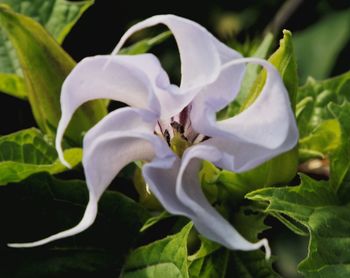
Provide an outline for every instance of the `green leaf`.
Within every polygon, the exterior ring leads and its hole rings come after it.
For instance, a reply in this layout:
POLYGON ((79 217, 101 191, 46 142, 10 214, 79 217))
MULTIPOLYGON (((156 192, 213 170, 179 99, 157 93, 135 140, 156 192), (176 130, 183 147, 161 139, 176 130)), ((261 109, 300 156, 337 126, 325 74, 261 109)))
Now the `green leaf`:
POLYGON ((327 154, 334 152, 338 148, 341 143, 341 134, 339 122, 333 119, 331 120, 325 120, 308 135, 304 137, 299 140, 299 157, 300 161, 304 161, 310 158, 316 158, 325 159, 327 154))
POLYGON ((94 2, 94 0, 83 0, 78 2, 62 0, 30 0, 32 1, 24 0, 2 0, 1 3, 7 4, 15 11, 30 17, 34 19, 46 28, 45 29, 60 43, 62 43, 64 39, 81 16, 94 2))
POLYGON ((331 14, 307 29, 294 35, 294 41, 295 49, 301 81, 304 82, 309 75, 317 79, 323 79, 329 77, 331 71, 337 60, 337 56, 344 47, 350 38, 350 9, 348 9, 343 11, 331 14))
MULTIPOLYGON (((340 142, 337 149, 331 154, 330 159, 330 183, 332 187, 337 191, 341 185, 346 177, 349 173, 350 167, 350 102, 344 101, 343 105, 338 105, 334 103, 330 103, 328 106, 330 111, 338 121, 340 125, 341 133, 341 137, 340 142)), ((348 186, 346 185, 340 190, 342 191, 348 186)))
POLYGON ((152 38, 150 38, 144 39, 138 42, 137 42, 130 46, 122 49, 119 54, 129 55, 133 55, 145 53, 155 46, 160 44, 169 38, 173 34, 169 31, 166 31, 152 38))
MULTIPOLYGON (((18 182, 33 174, 40 172, 47 172, 52 174, 56 174, 65 171, 66 167, 62 165, 58 159, 55 148, 46 141, 42 133, 36 129, 32 128, 32 129, 23 130, 12 134, 0 137, 0 185, 4 185, 11 182, 18 182)), ((74 148, 65 151, 65 157, 74 168, 81 160, 81 149, 74 148)))
POLYGON ((350 275, 350 266, 348 263, 350 260, 350 238, 349 234, 350 226, 350 205, 341 202, 333 189, 327 181, 316 181, 306 176, 301 175, 301 185, 295 187, 269 188, 261 189, 250 193, 246 196, 251 200, 268 202, 267 213, 273 213, 284 214, 303 225, 309 230, 310 238, 308 257, 299 265, 299 269, 306 277, 329 277, 330 274, 340 277, 346 277, 350 275))
POLYGON ((36 240, 75 226, 80 220, 84 212, 88 198, 88 191, 85 183, 81 181, 62 181, 45 174, 39 174, 19 183, 0 188, 0 217, 3 225, 0 232, 1 242, 0 255, 2 259, 0 273, 0 277, 62 277, 74 275, 85 277, 118 277, 127 254, 137 238, 140 228, 149 216, 148 212, 139 205, 130 199, 117 192, 106 191, 100 201, 98 215, 94 224, 87 230, 73 237, 60 240, 38 248, 22 249, 5 248, 4 243, 13 242, 26 242, 36 240))
MULTIPOLYGON (((9 5, 13 10, 17 12, 33 18, 34 19, 46 28, 51 35, 60 43, 62 43, 64 39, 76 22, 88 7, 89 7, 93 4, 93 0, 88 0, 76 2, 61 0, 37 0, 33 1, 23 0, 2 0, 1 3, 9 5)), ((23 98, 27 92, 26 87, 21 86, 21 81, 22 71, 15 50, 13 46, 0 27, 0 77, 2 73, 19 75, 17 77, 12 79, 14 86, 9 88, 0 84, 0 90, 13 96, 23 98)), ((0 78, 0 83, 2 83, 3 78, 0 78)))
MULTIPOLYGON (((190 265, 189 272, 191 278, 210 277, 217 278, 221 278, 225 277, 228 265, 229 257, 229 250, 222 248, 218 247, 209 253, 201 256, 192 261, 190 265)), ((203 240, 201 248, 202 249, 207 247, 203 247, 203 240)))
POLYGON ((152 227, 159 222, 165 219, 172 217, 174 215, 169 214, 167 211, 163 211, 157 215, 149 218, 145 223, 140 230, 140 232, 144 232, 145 231, 151 227, 152 227))
POLYGON ((144 277, 149 277, 160 278, 167 277, 171 278, 180 277, 178 278, 188 277, 187 260, 187 241, 189 233, 192 228, 192 224, 189 223, 178 233, 134 250, 129 256, 125 265, 123 273, 121 277, 127 278, 131 278, 135 277, 139 278, 144 277))
POLYGON ((25 80, 21 77, 15 74, 5 73, 0 73, 0 92, 2 92, 16 97, 20 99, 25 100, 27 99, 26 87, 25 80))
MULTIPOLYGON (((280 46, 271 56, 268 60, 270 62, 276 67, 279 72, 288 91, 292 106, 293 110, 295 107, 295 100, 297 92, 298 84, 298 79, 294 52, 292 40, 292 36, 291 32, 287 30, 283 30, 283 37, 280 41, 280 46)), ((253 103, 260 93, 265 83, 266 77, 266 70, 263 70, 260 74, 256 80, 254 85, 251 90, 249 96, 243 104, 242 103, 241 111, 245 110, 249 106, 253 103)))
MULTIPOLYGON (((72 59, 57 43, 46 31, 40 24, 28 17, 15 13, 4 5, 0 5, 0 22, 15 49, 24 73, 27 87, 28 98, 30 102, 35 119, 42 131, 49 135, 54 136, 60 117, 60 94, 62 83, 75 65, 75 63, 72 59)), ((94 101, 86 104, 80 108, 67 131, 67 137, 76 145, 80 144, 83 132, 87 130, 106 114, 106 107, 102 101, 94 101)))
POLYGON ((328 108, 328 104, 332 102, 336 104, 342 104, 344 100, 350 100, 350 94, 348 94, 350 87, 350 71, 337 77, 323 81, 319 81, 309 78, 306 84, 300 88, 299 87, 297 98, 297 106, 296 113, 300 136, 300 157, 302 161, 307 159, 314 158, 324 157, 337 148, 340 143, 340 129, 339 122, 335 122, 335 118, 328 108), (326 143, 321 147, 322 143, 326 143))

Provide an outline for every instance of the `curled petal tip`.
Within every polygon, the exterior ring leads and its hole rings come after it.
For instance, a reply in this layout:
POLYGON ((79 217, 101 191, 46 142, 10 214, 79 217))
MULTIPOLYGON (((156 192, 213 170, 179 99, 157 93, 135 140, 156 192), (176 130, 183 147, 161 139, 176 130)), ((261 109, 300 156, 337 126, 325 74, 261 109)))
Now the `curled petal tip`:
POLYGON ((261 242, 262 246, 264 246, 265 252, 265 259, 268 260, 270 259, 271 255, 271 250, 267 239, 262 239, 261 242))
POLYGON ((90 200, 85 211, 84 215, 82 219, 78 225, 72 228, 58 233, 38 241, 26 243, 11 243, 7 244, 8 247, 15 248, 29 248, 44 245, 53 241, 73 236, 81 232, 86 230, 87 228, 91 226, 95 219, 97 214, 97 202, 93 195, 90 195, 90 200))
POLYGON ((38 246, 37 244, 31 243, 8 243, 7 246, 11 248, 30 248, 38 246))
POLYGON ((69 169, 72 169, 72 165, 68 162, 65 160, 64 156, 62 151, 61 150, 59 151, 58 152, 59 159, 61 163, 62 164, 69 169))
POLYGON ((61 163, 66 167, 69 169, 72 169, 72 165, 68 163, 65 159, 61 159, 61 163))

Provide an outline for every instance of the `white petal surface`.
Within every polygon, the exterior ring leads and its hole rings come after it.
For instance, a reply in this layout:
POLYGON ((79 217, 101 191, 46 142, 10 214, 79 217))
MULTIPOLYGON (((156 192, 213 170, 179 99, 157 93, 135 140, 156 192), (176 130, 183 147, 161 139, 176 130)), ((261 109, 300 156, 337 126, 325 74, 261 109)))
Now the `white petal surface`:
POLYGON ((97 56, 84 59, 75 67, 65 81, 62 88, 61 97, 62 115, 58 127, 56 139, 56 148, 59 154, 61 161, 64 161, 61 145, 61 141, 65 130, 72 116, 78 107, 89 100, 105 98, 120 101, 134 107, 147 108, 155 112, 159 112, 160 108, 154 92, 159 76, 166 80, 167 76, 161 67, 156 57, 151 54, 145 54, 134 56, 97 56))
POLYGON ((246 58, 242 59, 238 59, 224 66, 223 69, 243 63, 252 62, 264 66, 268 73, 264 88, 253 104, 241 113, 229 119, 217 122, 215 105, 210 97, 207 102, 202 103, 196 102, 193 104, 190 117, 193 127, 196 131, 213 138, 206 141, 205 144, 217 146, 232 156, 231 165, 229 170, 238 172, 248 170, 275 156, 288 150, 297 144, 298 136, 298 132, 287 91, 279 74, 275 68, 267 61, 255 58, 246 58))
POLYGON ((180 90, 173 88, 163 95, 158 95, 162 108, 162 118, 172 116, 181 111, 199 93, 204 96, 215 91, 216 99, 225 98, 225 106, 228 100, 232 100, 236 93, 235 84, 240 84, 240 80, 245 67, 243 64, 228 68, 221 72, 221 66, 227 62, 242 57, 239 53, 223 44, 219 41, 203 27, 195 22, 184 18, 173 15, 158 15, 147 19, 136 24, 129 29, 120 40, 113 53, 117 53, 121 48, 130 35, 145 28, 160 24, 165 24, 172 32, 176 40, 180 54, 181 64, 181 72, 182 76, 180 90), (202 89, 213 82, 210 90, 202 89))
POLYGON ((121 48, 127 39, 134 33, 145 28, 160 24, 166 25, 173 33, 179 48, 181 63, 181 72, 182 74, 181 87, 185 89, 200 85, 207 84, 209 80, 215 79, 220 67, 220 59, 214 42, 215 38, 203 27, 193 21, 173 15, 158 15, 149 18, 134 25, 125 33, 116 47, 113 53, 117 53, 121 48))
POLYGON ((243 238, 231 225, 228 221, 223 218, 210 204, 207 200, 201 189, 198 177, 198 173, 201 165, 201 160, 208 160, 214 162, 219 161, 223 159, 223 153, 218 150, 214 147, 202 145, 197 145, 186 150, 183 156, 181 166, 178 175, 176 185, 176 191, 178 199, 182 201, 187 207, 189 211, 186 215, 191 218, 198 231, 206 237, 223 245, 230 249, 239 250, 256 250, 263 246, 265 247, 267 259, 270 255, 270 251, 266 238, 256 243, 252 243, 243 238))
POLYGON ((87 228, 94 222, 97 212, 97 202, 110 183, 120 170, 129 163, 136 160, 152 160, 155 155, 161 158, 168 155, 173 155, 171 151, 163 140, 153 134, 153 130, 156 118, 150 114, 131 108, 122 108, 111 113, 101 121, 87 133, 84 143, 84 150, 83 163, 85 171, 86 180, 89 191, 89 202, 84 215, 81 221, 76 227, 59 233, 37 242, 20 244, 8 244, 12 247, 33 247, 48 243, 55 240, 71 236, 83 231, 87 228), (120 128, 118 131, 118 124, 120 128))

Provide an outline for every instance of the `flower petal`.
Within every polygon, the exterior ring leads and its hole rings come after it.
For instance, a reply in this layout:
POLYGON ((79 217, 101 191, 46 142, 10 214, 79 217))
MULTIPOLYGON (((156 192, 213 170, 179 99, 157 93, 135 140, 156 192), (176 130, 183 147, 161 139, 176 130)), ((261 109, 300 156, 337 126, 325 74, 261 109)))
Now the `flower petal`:
MULTIPOLYGON (((159 104, 155 96, 154 89, 158 80, 158 76, 167 77, 155 56, 150 54, 133 56, 97 56, 84 59, 74 68, 63 84, 61 95, 62 114, 57 131, 56 142, 56 148, 59 154, 60 159, 64 162, 63 153, 61 147, 61 143, 64 132, 72 116, 77 108, 84 103, 90 100, 104 98, 120 101, 132 106, 142 108, 147 108, 156 112, 160 110, 159 104), (106 66, 107 60, 109 64, 106 66)), ((69 167, 69 163, 65 164, 69 167)))
POLYGON ((183 215, 187 216, 191 214, 190 210, 177 198, 176 191, 176 180, 178 173, 179 168, 181 163, 179 158, 173 154, 166 157, 160 158, 156 158, 149 163, 145 164, 142 169, 143 176, 152 193, 154 194, 163 206, 167 211, 173 214, 183 215))
POLYGON ((266 253, 266 258, 270 257, 270 249, 267 240, 263 239, 256 243, 252 243, 243 238, 231 225, 228 221, 223 218, 210 204, 207 200, 201 189, 197 173, 199 172, 201 165, 201 160, 208 160, 214 162, 224 159, 224 154, 214 147, 199 144, 186 150, 183 156, 177 179, 176 188, 177 198, 184 203, 191 212, 186 215, 191 218, 195 226, 199 232, 208 238, 221 244, 230 249, 239 250, 256 250, 263 246, 265 247, 266 253))
POLYGON ((242 56, 239 53, 228 47, 219 41, 203 27, 197 23, 181 17, 173 15, 157 15, 140 22, 131 27, 123 36, 116 47, 113 53, 117 53, 121 48, 127 39, 134 33, 145 28, 160 24, 165 24, 172 32, 176 40, 179 50, 181 62, 181 72, 182 76, 180 88, 186 93, 189 89, 199 88, 211 83, 217 79, 222 64, 242 56))
POLYGON ((122 108, 111 113, 107 116, 88 132, 84 141, 84 150, 83 163, 85 171, 86 180, 89 191, 89 201, 87 208, 83 217, 79 224, 73 228, 59 233, 42 240, 36 242, 19 244, 8 244, 12 247, 33 247, 48 243, 55 240, 71 236, 83 231, 89 227, 94 221, 97 214, 97 203, 102 194, 113 179, 124 166, 133 161, 138 160, 151 160, 156 154, 159 158, 169 155, 173 155, 171 151, 163 140, 152 133, 156 119, 153 114, 153 124, 152 121, 152 114, 144 111, 130 108, 122 108), (110 130, 113 125, 119 126, 120 130, 116 131, 110 130))
MULTIPOLYGON (((136 24, 129 29, 123 36, 116 47, 113 53, 117 53, 123 45, 130 35, 142 29, 159 24, 165 24, 173 33, 177 43, 179 50, 181 62, 181 72, 182 76, 180 90, 175 86, 171 86, 164 92, 158 91, 158 98, 161 104, 162 111, 161 116, 162 119, 168 118, 177 114, 181 111, 199 94, 201 99, 206 98, 208 94, 215 97, 217 108, 223 107, 234 98, 238 91, 240 82, 244 72, 245 67, 244 63, 221 71, 221 66, 230 61, 241 58, 240 54, 219 41, 203 27, 197 23, 187 19, 173 15, 158 15, 147 19, 136 24), (210 84, 210 88, 206 88, 210 84)), ((201 102, 198 98, 196 101, 201 102)))
POLYGON ((190 115, 193 128, 197 131, 212 138, 206 141, 205 144, 214 145, 218 147, 234 157, 229 170, 234 171, 246 171, 271 158, 292 148, 296 145, 298 138, 298 131, 292 110, 287 91, 277 70, 267 61, 255 58, 245 58, 236 60, 227 64, 223 69, 243 63, 252 62, 264 66, 268 74, 263 90, 253 104, 241 113, 232 118, 217 122, 216 115, 217 111, 209 98, 207 102, 194 102, 192 106, 191 115, 190 115))
POLYGON ((242 250, 256 250, 264 245, 266 252, 266 258, 270 257, 270 250, 266 238, 256 243, 251 243, 244 239, 209 203, 201 190, 198 178, 198 174, 200 166, 200 159, 213 160, 220 160, 222 153, 214 147, 198 145, 187 150, 184 155, 181 163, 179 158, 171 155, 165 158, 157 158, 143 166, 143 175, 149 187, 167 211, 171 213, 185 216, 191 219, 199 232, 208 238, 221 244, 231 249, 242 250))

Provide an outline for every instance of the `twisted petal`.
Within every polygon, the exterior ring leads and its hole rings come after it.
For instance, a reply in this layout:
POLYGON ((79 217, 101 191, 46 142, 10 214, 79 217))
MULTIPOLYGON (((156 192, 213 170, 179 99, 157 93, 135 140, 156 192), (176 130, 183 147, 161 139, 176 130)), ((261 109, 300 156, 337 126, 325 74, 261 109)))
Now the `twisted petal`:
POLYGON ((223 44, 218 40, 202 26, 190 20, 173 15, 157 15, 140 22, 133 26, 125 33, 116 47, 113 53, 117 53, 131 34, 145 28, 160 24, 165 24, 172 32, 176 40, 180 54, 181 64, 181 91, 174 88, 165 94, 158 95, 162 108, 162 118, 172 116, 180 112, 198 94, 205 96, 208 91, 204 89, 208 84, 213 83, 209 92, 215 91, 217 95, 217 104, 220 102, 226 105, 227 101, 233 99, 237 91, 234 85, 239 84, 243 74, 245 66, 242 64, 228 68, 222 71, 221 68, 223 64, 241 57, 239 53, 223 44))
POLYGON ((173 155, 171 151, 163 140, 153 134, 153 130, 155 123, 155 117, 150 113, 130 108, 122 108, 108 115, 87 133, 84 142, 84 151, 83 162, 89 193, 89 202, 84 215, 80 223, 73 228, 59 233, 37 242, 20 244, 9 244, 9 246, 16 247, 32 247, 41 245, 59 239, 71 236, 83 231, 87 228, 94 222, 97 212, 97 203, 102 194, 113 179, 124 166, 133 161, 138 160, 152 160, 155 155, 161 159, 173 155), (115 127, 119 127, 119 130, 115 131, 115 127))
POLYGON ((168 79, 166 74, 161 67, 156 57, 151 54, 145 54, 136 56, 97 56, 84 59, 75 67, 65 81, 62 88, 61 97, 62 114, 57 131, 56 144, 60 159, 64 162, 61 146, 61 141, 65 130, 72 116, 77 108, 85 102, 95 99, 104 98, 111 99, 123 102, 134 107, 145 108, 159 113, 159 104, 155 96, 154 90, 161 82, 166 83, 168 79))
MULTIPOLYGON (((267 61, 255 58, 246 58, 244 59, 238 59, 224 66, 223 71, 227 68, 238 64, 250 62, 260 64, 266 68, 268 75, 264 87, 258 97, 253 104, 241 113, 234 117, 229 119, 217 122, 216 119, 216 110, 213 104, 215 98, 208 97, 204 102, 194 102, 192 107, 191 116, 192 125, 195 130, 212 138, 206 141, 205 144, 215 146, 224 151, 226 155, 231 156, 230 163, 225 165, 226 169, 237 172, 249 170, 269 159, 292 148, 296 145, 298 138, 298 132, 286 89, 277 70, 267 61)), ((216 91, 211 93, 215 95, 216 91)))
POLYGON ((174 214, 178 214, 186 216, 190 218, 199 232, 208 238, 221 244, 231 249, 244 250, 254 250, 264 246, 266 250, 266 256, 270 257, 270 250, 267 241, 264 239, 256 243, 251 243, 244 239, 208 202, 201 189, 198 178, 198 174, 201 159, 216 161, 222 159, 222 153, 215 148, 210 146, 198 145, 186 150, 182 159, 182 163, 175 159, 172 161, 165 161, 155 160, 144 166, 143 174, 152 191, 157 195, 167 210, 174 214), (170 199, 162 199, 162 196, 170 196, 170 199), (163 193, 167 190, 167 194, 163 193))

